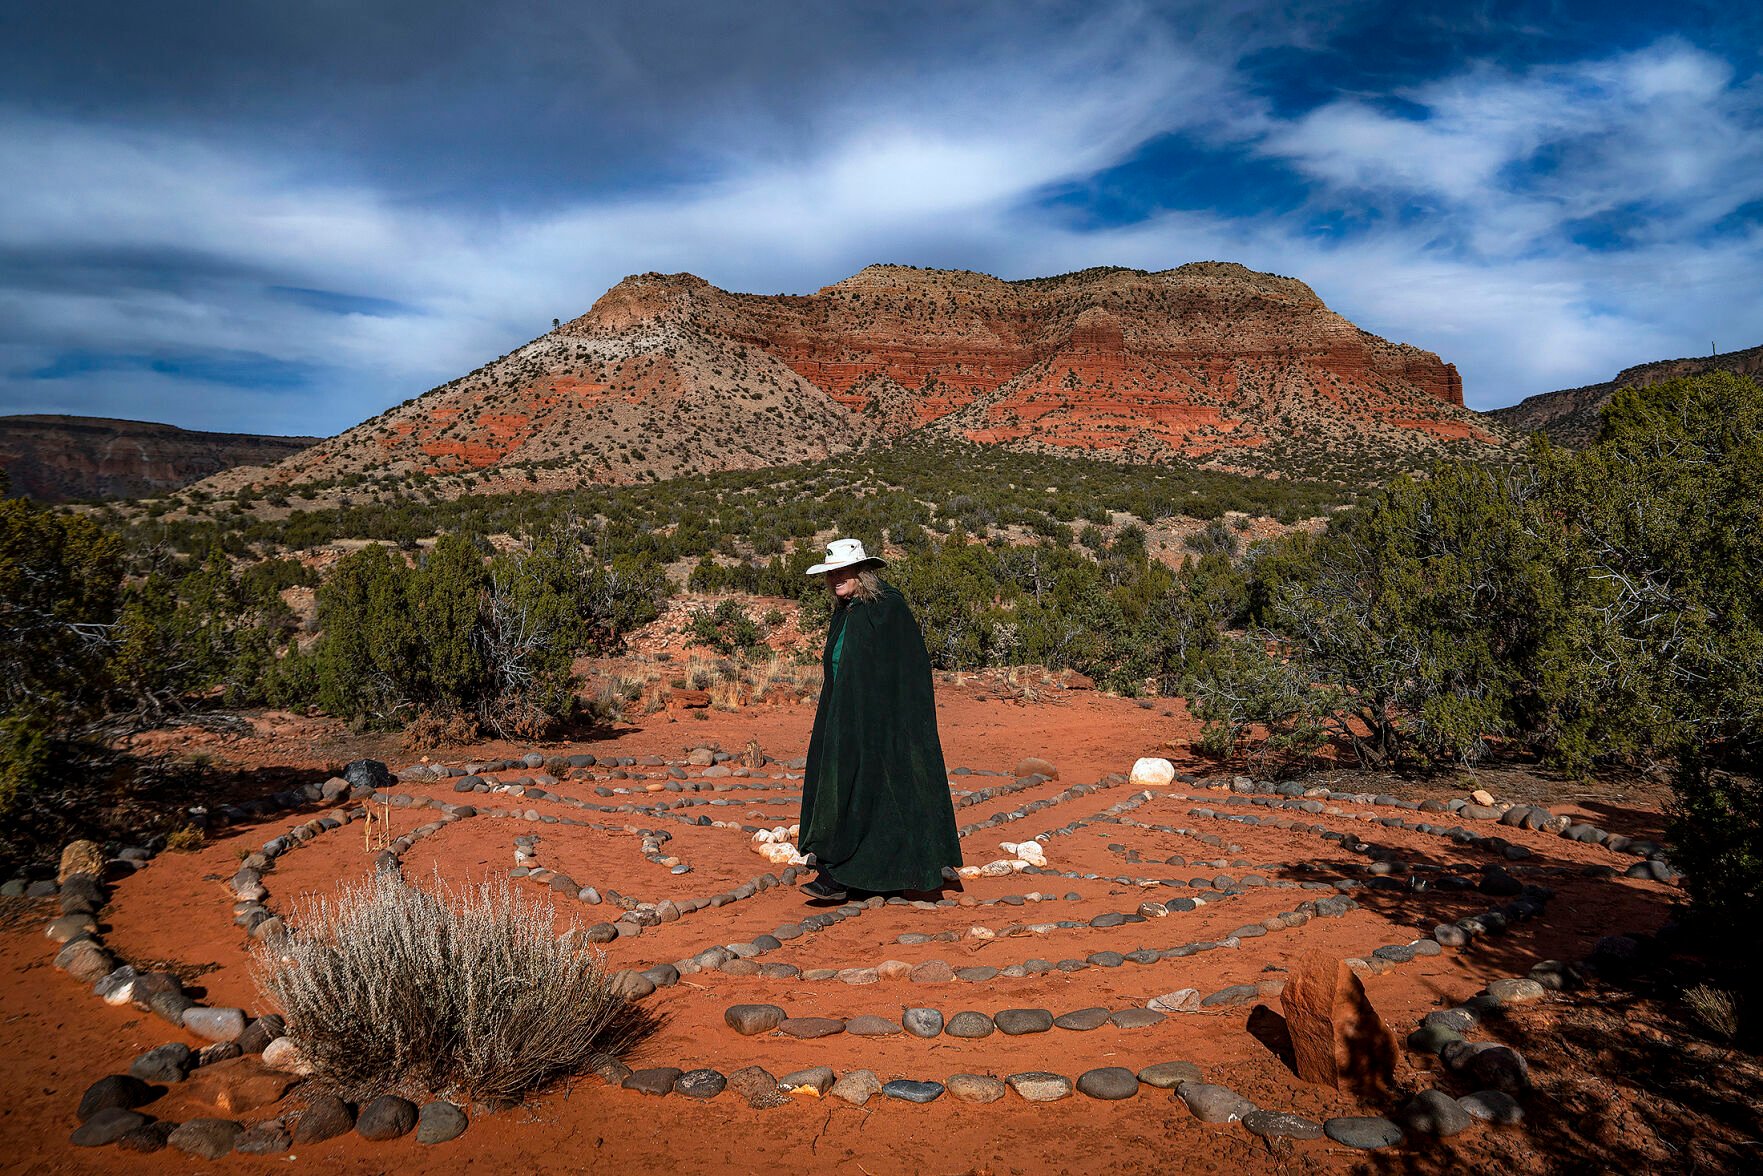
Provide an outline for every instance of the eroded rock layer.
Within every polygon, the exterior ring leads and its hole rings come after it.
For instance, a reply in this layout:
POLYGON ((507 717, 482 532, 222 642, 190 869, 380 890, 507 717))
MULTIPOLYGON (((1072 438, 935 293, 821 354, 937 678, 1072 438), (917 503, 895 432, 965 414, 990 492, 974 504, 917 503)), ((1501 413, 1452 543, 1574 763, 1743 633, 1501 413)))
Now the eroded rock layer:
POLYGON ((46 502, 143 497, 179 488, 228 468, 276 462, 313 444, 318 439, 191 431, 164 424, 63 415, 0 416, 0 467, 6 471, 13 492, 46 502))
POLYGON ((726 292, 692 275, 643 274, 622 280, 586 313, 494 362, 283 463, 269 478, 298 482, 352 472, 478 473, 488 483, 507 477, 509 467, 535 467, 543 482, 626 481, 720 468, 751 468, 807 459, 920 431, 980 443, 1136 460, 1185 459, 1223 468, 1302 474, 1317 460, 1369 463, 1507 443, 1506 431, 1464 408, 1457 370, 1430 352, 1370 335, 1330 310, 1302 281, 1206 261, 1158 273, 1112 268, 1014 282, 970 272, 876 265, 811 295, 757 295, 726 292))

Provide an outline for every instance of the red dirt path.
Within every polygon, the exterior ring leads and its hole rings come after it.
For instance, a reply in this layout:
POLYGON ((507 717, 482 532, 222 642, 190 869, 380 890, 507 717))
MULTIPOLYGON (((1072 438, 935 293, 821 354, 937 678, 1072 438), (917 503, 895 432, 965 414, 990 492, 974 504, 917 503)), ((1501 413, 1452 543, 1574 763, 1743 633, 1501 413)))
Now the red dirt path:
MULTIPOLYGON (((476 1117, 462 1139, 437 1148, 345 1138, 271 1157, 232 1156, 219 1163, 241 1173, 306 1167, 338 1172, 754 1170, 986 1173, 1341 1171, 1359 1165, 1552 1170, 1516 1130, 1481 1127, 1446 1144, 1372 1158, 1323 1140, 1272 1151, 1238 1126, 1205 1126, 1162 1090, 1113 1104, 1076 1096, 1056 1104, 939 1102, 920 1107, 878 1097, 861 1109, 830 1099, 756 1112, 729 1093, 709 1102, 648 1098, 588 1079, 509 1114, 476 1117)), ((1300 1082, 1244 1027, 1252 1005, 1175 1016, 1152 1028, 983 1039, 737 1037, 721 1023, 722 1009, 743 1000, 779 1003, 793 1015, 898 1015, 905 1005, 958 1009, 1129 1007, 1183 986, 1206 992, 1277 976, 1307 947, 1350 957, 1426 934, 1434 923, 1494 906, 1484 895, 1438 895, 1420 903, 1359 890, 1361 909, 1181 960, 978 983, 847 985, 698 973, 648 1000, 669 1019, 631 1065, 852 1069, 866 1066, 886 1078, 1046 1069, 1074 1076, 1091 1067, 1187 1059, 1261 1105, 1323 1117, 1388 1111, 1300 1082)), ((1053 838, 1045 849, 1053 866, 1105 875, 1092 881, 1030 876, 969 881, 966 898, 1076 891, 1083 899, 930 911, 886 906, 787 944, 765 960, 833 968, 942 959, 957 968, 1219 938, 1316 895, 1272 888, 1138 925, 1007 936, 1007 926, 1133 910, 1141 900, 1194 894, 1191 890, 1144 891, 1109 880, 1112 875, 1289 877, 1297 861, 1336 865, 1361 860, 1312 835, 1187 817, 1188 802, 1156 799, 1126 816, 1218 834, 1232 849, 1112 823, 1053 838), (899 945, 902 932, 965 931, 976 924, 1001 932, 993 941, 899 945), (1246 863, 1223 868, 1152 865, 1171 854, 1246 863), (1137 849, 1145 861, 1129 865, 1108 843, 1137 849)), ((69 1147, 74 1105, 86 1085, 157 1043, 187 1038, 149 1014, 106 1006, 49 964, 54 952, 34 920, 0 934, 0 1170, 36 1172, 184 1172, 200 1162, 170 1151, 147 1157, 69 1147)), ((419 882, 437 869, 456 882, 505 872, 515 835, 540 833, 540 863, 647 900, 722 891, 769 869, 740 832, 482 795, 473 802, 673 831, 666 849, 694 866, 679 878, 642 859, 632 836, 482 817, 449 826, 405 855, 406 876, 419 882)), ((1024 755, 1043 755, 1060 766, 1061 780, 957 811, 961 825, 1127 768, 1140 754, 1179 755, 1195 727, 1184 717, 1083 691, 1034 705, 985 700, 949 688, 938 707, 949 765, 1008 770, 1024 755)), ((125 958, 180 969, 211 1003, 260 1007, 224 886, 241 854, 302 817, 228 831, 194 855, 162 854, 145 873, 120 883, 107 913, 106 944, 125 958)), ((1547 958, 1578 959, 1599 935, 1657 927, 1674 892, 1651 883, 1562 878, 1546 916, 1499 939, 1407 964, 1366 980, 1370 997, 1399 1037, 1422 1015, 1547 958)), ((812 709, 799 705, 670 722, 659 716, 609 742, 542 750, 679 758, 685 748, 712 740, 735 752, 752 739, 781 760, 802 753, 812 709)), ((639 968, 752 936, 808 913, 793 890, 775 890, 607 945, 611 964, 639 968)), ((283 857, 267 880, 275 910, 368 872, 357 826, 347 826, 283 857)), ((1353 821, 1356 805, 1316 820, 1398 849, 1407 862, 1433 862, 1471 874, 1488 856, 1440 838, 1353 821)), ((1122 786, 1083 796, 966 839, 969 863, 1000 857, 996 846, 1090 816, 1132 794, 1122 786)), ((1601 849, 1503 828, 1547 865, 1627 864, 1601 849)), ((734 806, 686 810, 719 819, 789 824, 794 806, 763 790, 734 806)), ((641 788, 640 782, 567 780, 550 790, 595 802, 594 783, 641 788)), ((180 1105, 176 1091, 147 1111, 171 1120, 217 1113, 180 1105)), ((529 750, 490 744, 435 757, 453 763, 529 750)), ((587 923, 611 917, 607 908, 566 904, 559 913, 587 923)), ((394 791, 455 801, 449 785, 398 785, 394 791)), ((1434 1080, 1410 1058, 1399 1080, 1417 1090, 1434 1080)), ((245 743, 234 756, 279 764, 269 747, 245 743)), ((394 809, 401 832, 433 817, 394 809)), ((1008 780, 974 775, 957 782, 970 790, 1008 780)))

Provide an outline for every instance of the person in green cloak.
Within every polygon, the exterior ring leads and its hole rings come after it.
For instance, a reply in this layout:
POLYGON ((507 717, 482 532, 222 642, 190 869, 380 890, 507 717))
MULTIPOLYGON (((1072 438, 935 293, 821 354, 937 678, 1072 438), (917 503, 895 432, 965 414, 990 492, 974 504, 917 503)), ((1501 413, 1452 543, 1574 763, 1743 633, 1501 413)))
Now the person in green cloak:
POLYGON ((808 569, 809 575, 824 575, 835 602, 823 657, 824 678, 807 755, 801 807, 799 851, 812 857, 819 875, 802 888, 811 899, 842 902, 852 889, 875 893, 937 890, 961 863, 961 852, 938 730, 929 659, 918 624, 902 594, 875 574, 885 561, 866 555, 860 540, 836 539, 829 546, 825 561, 808 569))

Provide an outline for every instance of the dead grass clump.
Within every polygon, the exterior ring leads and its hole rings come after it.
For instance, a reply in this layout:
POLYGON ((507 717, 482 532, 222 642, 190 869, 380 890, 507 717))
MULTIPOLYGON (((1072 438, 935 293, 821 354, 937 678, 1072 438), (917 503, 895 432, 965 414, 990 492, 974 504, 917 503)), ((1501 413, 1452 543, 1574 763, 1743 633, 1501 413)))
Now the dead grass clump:
POLYGON ((1736 1039, 1740 1026, 1738 1001, 1733 992, 1704 984, 1696 984, 1683 992, 1684 1001, 1694 1019, 1705 1029, 1718 1038, 1729 1043, 1736 1039))
POLYGON ((429 750, 466 744, 475 741, 481 732, 474 717, 456 708, 440 710, 424 708, 407 727, 404 733, 404 743, 408 750, 429 750))
POLYGON ((205 844, 205 838, 202 831, 192 826, 186 826, 167 835, 165 848, 170 852, 191 853, 199 852, 205 844))
MULTIPOLYGON (((591 719, 600 725, 609 725, 624 721, 632 705, 641 702, 647 692, 649 682, 642 678, 617 674, 604 677, 587 703, 586 711, 591 719)), ((653 708, 643 707, 643 712, 653 708)))
POLYGON ((394 874, 382 873, 303 907, 288 938, 256 952, 256 978, 260 989, 284 1011, 290 1036, 323 1082, 345 1098, 366 1098, 392 1090, 515 1101, 564 1077, 585 1071, 596 1053, 621 1054, 654 1029, 655 1019, 612 991, 602 957, 581 947, 573 935, 556 935, 552 906, 520 896, 503 879, 456 891, 436 877, 433 891, 412 887, 394 874))

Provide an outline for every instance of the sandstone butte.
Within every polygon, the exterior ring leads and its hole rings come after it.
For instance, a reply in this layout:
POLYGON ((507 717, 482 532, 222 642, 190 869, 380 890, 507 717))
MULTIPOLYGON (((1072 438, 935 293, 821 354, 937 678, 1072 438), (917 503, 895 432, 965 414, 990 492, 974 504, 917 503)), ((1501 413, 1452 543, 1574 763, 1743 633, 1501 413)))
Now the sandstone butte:
POLYGON ((1200 262, 1157 273, 1105 267, 1049 278, 1006 281, 978 273, 877 265, 807 296, 728 293, 690 274, 632 276, 605 293, 590 310, 503 357, 265 470, 231 471, 214 482, 299 483, 348 473, 474 475, 488 485, 518 467, 537 466, 549 483, 633 481, 720 468, 755 468, 827 455, 911 435, 1134 461, 1184 460, 1217 468, 1290 473, 1320 461, 1479 452, 1511 442, 1508 430, 1464 408, 1458 372, 1431 352, 1380 339, 1334 313, 1303 282, 1219 262, 1200 262))
POLYGON ((168 492, 232 467, 272 463, 312 445, 318 438, 199 432, 156 423, 61 415, 0 416, 0 466, 9 476, 12 491, 45 502, 137 497, 168 492))

